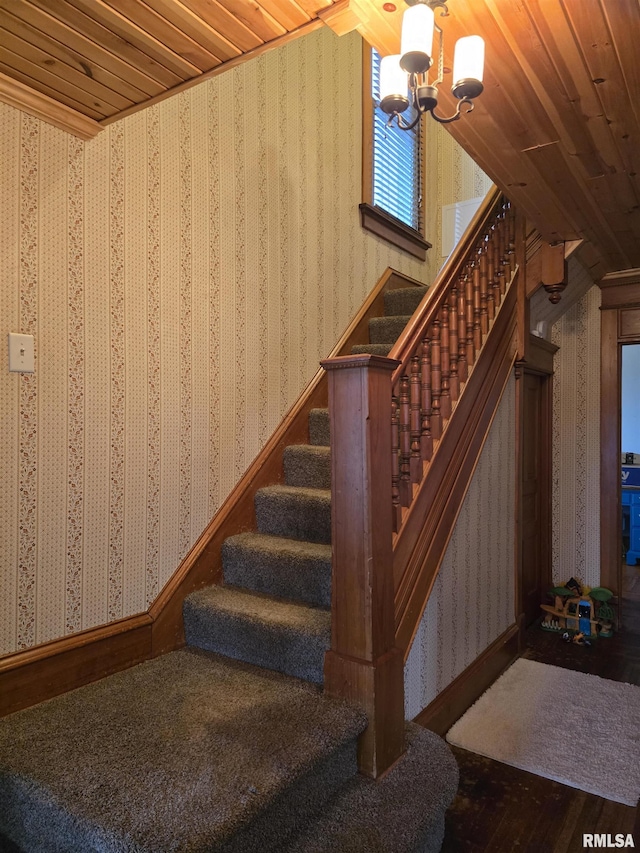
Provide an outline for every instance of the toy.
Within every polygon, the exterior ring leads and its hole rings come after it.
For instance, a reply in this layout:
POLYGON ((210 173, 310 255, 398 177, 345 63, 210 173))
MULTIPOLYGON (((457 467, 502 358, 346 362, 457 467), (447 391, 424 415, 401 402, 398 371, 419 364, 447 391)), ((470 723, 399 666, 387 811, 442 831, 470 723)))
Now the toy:
POLYGON ((569 634, 570 640, 574 636, 582 638, 573 640, 582 646, 588 644, 585 638, 606 637, 612 636, 614 615, 612 608, 608 603, 613 594, 610 590, 600 587, 592 589, 584 593, 580 584, 572 578, 565 586, 552 588, 549 593, 554 599, 554 605, 542 604, 541 608, 545 613, 541 628, 545 630, 563 632, 563 640, 565 634, 569 634), (596 603, 600 604, 596 613, 596 603))

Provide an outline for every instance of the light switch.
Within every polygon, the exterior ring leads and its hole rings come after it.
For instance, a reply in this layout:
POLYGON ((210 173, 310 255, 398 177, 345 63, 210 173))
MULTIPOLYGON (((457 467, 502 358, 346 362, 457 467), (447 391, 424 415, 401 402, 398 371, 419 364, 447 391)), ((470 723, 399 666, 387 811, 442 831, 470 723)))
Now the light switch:
POLYGON ((34 352, 34 336, 14 333, 9 333, 9 372, 33 373, 35 371, 34 352))

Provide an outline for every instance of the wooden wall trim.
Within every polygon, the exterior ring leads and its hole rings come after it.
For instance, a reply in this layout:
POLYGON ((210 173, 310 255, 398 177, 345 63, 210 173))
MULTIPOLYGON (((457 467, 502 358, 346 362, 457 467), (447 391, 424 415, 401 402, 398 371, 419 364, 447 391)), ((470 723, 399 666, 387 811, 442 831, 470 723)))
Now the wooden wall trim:
POLYGON ((457 518, 515 359, 516 351, 516 280, 509 290, 479 358, 461 396, 425 478, 398 535, 394 549, 394 580, 396 591, 396 642, 406 658, 443 559, 457 518))
POLYGON ((601 312, 601 392, 600 415, 600 524, 601 528, 600 565, 600 584, 618 594, 620 590, 620 558, 621 514, 620 491, 620 357, 618 341, 618 310, 606 310, 601 312))
POLYGON ((101 125, 92 119, 10 77, 0 71, 0 101, 16 108, 86 141, 96 136, 102 129, 101 125))
POLYGON ((507 629, 447 687, 422 711, 416 716, 414 721, 424 727, 444 736, 451 726, 461 717, 512 662, 518 656, 521 643, 521 628, 519 624, 513 624, 507 629))
POLYGON ((144 613, 103 626, 85 631, 0 658, 0 716, 28 707, 141 662, 151 657, 151 615, 144 613))

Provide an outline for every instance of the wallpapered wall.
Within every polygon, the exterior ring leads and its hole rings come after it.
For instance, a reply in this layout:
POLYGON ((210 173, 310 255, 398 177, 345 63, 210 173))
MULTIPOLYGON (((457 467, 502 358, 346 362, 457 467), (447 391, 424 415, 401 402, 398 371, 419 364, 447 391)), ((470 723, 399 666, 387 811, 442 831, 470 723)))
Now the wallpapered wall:
MULTIPOLYGON (((323 29, 109 127, 87 144, 8 106, 0 105, 1 330, 35 335, 37 371, 32 375, 8 374, 6 345, 0 356, 0 474, 0 654, 21 649, 146 610, 328 352, 387 265, 427 282, 434 271, 359 228, 361 153, 361 40, 355 35, 338 38, 323 29)), ((436 211, 445 185, 446 203, 470 181, 475 189, 477 168, 445 134, 428 156, 443 162, 442 176, 430 187, 436 211)))
POLYGON ((593 587, 600 583, 600 339, 600 315, 601 293, 599 287, 593 285, 579 302, 574 305, 551 328, 551 341, 560 347, 554 358, 553 397, 553 434, 552 561, 553 581, 559 583, 574 576, 593 587))
POLYGON ((514 622, 514 556, 515 486, 515 380, 512 375, 508 381, 458 518, 457 523, 405 666, 405 716, 411 720, 424 708, 514 622))

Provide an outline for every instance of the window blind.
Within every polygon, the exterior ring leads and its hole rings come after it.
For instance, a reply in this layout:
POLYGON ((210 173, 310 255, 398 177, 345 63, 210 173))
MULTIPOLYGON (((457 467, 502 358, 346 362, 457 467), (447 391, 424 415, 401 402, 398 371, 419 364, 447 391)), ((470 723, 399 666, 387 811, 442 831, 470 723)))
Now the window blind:
POLYGON ((411 131, 400 130, 395 123, 388 127, 388 116, 379 107, 380 95, 379 91, 380 55, 372 48, 371 74, 372 84, 372 97, 374 102, 373 121, 373 203, 417 231, 421 231, 421 180, 420 123, 411 131))

